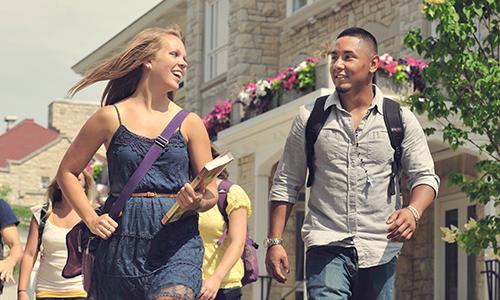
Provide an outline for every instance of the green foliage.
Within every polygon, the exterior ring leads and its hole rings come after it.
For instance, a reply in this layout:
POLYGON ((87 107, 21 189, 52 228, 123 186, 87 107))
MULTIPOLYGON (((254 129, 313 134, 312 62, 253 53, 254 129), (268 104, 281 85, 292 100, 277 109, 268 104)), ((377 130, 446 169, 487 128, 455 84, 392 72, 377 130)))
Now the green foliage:
POLYGON ((297 78, 299 82, 298 85, 301 89, 305 88, 309 86, 314 86, 315 84, 315 64, 308 63, 305 68, 297 72, 297 78))
POLYGON ((20 229, 28 229, 31 221, 32 214, 31 211, 29 207, 19 206, 12 206, 12 209, 18 219, 20 223, 19 225, 20 229))
POLYGON ((12 190, 8 185, 4 184, 1 186, 0 187, 0 198, 5 198, 9 195, 12 190))
POLYGON ((93 178, 96 183, 100 183, 102 178, 103 169, 103 165, 100 163, 94 163, 94 165, 92 167, 92 174, 93 178))
MULTIPOLYGON (((500 173, 499 152, 500 85, 500 28, 499 24, 500 8, 498 1, 484 0, 457 0, 437 1, 426 0, 423 4, 423 12, 428 20, 437 22, 435 36, 423 37, 420 28, 411 29, 404 37, 404 43, 430 63, 423 71, 422 78, 426 85, 421 94, 413 95, 407 100, 412 109, 421 114, 426 113, 429 119, 443 125, 443 140, 447 142, 453 150, 467 143, 473 145, 487 158, 474 166, 479 176, 471 178, 455 173, 449 177, 450 183, 458 185, 471 201, 482 204, 493 200, 495 207, 499 205, 500 183, 498 178, 500 173)), ((477 226, 472 229, 456 230, 456 242, 468 252, 477 254, 481 249, 492 247, 496 255, 500 255, 498 244, 500 237, 499 217, 489 216, 477 221, 477 226)), ((426 129, 426 133, 433 134, 435 129, 426 129)))

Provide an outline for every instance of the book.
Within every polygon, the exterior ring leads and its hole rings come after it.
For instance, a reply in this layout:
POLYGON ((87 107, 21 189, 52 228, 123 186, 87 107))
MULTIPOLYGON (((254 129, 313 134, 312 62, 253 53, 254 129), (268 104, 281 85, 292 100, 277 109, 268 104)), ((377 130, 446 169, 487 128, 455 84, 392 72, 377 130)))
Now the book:
MULTIPOLYGON (((191 185, 196 192, 200 192, 204 190, 209 184, 217 178, 217 177, 234 158, 230 152, 225 152, 206 164, 196 177, 192 180, 191 185)), ((170 222, 176 221, 181 218, 184 212, 176 201, 171 208, 170 208, 160 221, 164 225, 170 222)))

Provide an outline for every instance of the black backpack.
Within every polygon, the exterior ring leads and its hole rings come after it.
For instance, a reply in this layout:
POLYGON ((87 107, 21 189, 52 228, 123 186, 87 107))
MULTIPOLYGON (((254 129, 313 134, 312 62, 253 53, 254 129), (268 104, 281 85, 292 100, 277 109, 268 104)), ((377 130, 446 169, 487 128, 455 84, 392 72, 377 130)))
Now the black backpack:
MULTIPOLYGON (((404 136, 404 128, 402 122, 400 107, 399 103, 388 98, 384 98, 383 105, 385 125, 389 134, 391 145, 394 150, 394 160, 391 166, 391 173, 390 182, 388 190, 388 195, 391 196, 395 194, 395 181, 398 174, 401 169, 401 162, 402 150, 401 146, 404 136)), ((314 145, 318 137, 320 131, 324 125, 332 109, 333 105, 324 110, 326 99, 330 96, 326 95, 316 99, 313 109, 307 122, 305 131, 307 164, 309 171, 309 175, 307 179, 307 187, 310 187, 314 181, 314 173, 315 169, 314 162, 315 158, 314 145)))
POLYGON ((39 251, 40 250, 42 242, 43 233, 46 222, 48 218, 48 213, 47 215, 48 209, 48 203, 47 203, 43 205, 40 212, 40 221, 38 227, 38 232, 37 251, 39 251))

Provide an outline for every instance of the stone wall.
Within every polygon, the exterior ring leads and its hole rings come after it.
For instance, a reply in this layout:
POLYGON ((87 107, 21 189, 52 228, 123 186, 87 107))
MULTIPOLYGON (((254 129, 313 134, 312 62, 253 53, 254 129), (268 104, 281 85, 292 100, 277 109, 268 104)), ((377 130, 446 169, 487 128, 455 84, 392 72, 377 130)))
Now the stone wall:
POLYGON ((234 97, 240 92, 246 83, 274 75, 278 70, 278 59, 280 55, 279 48, 279 38, 280 28, 276 26, 276 22, 283 18, 286 12, 282 11, 284 0, 277 1, 269 0, 232 0, 229 19, 229 49, 228 64, 229 66, 227 80, 229 96, 234 97))
POLYGON ((187 98, 186 104, 187 108, 197 112, 202 116, 206 114, 217 99, 222 100, 235 97, 246 83, 253 80, 264 78, 277 72, 279 52, 279 28, 274 25, 285 13, 279 9, 284 0, 277 1, 267 0, 229 0, 229 27, 228 50, 228 71, 209 81, 204 81, 204 23, 204 1, 188 0, 186 46, 189 56, 189 66, 186 78, 187 98))
POLYGON ((203 80, 203 39, 204 17, 204 1, 194 0, 187 0, 186 33, 185 42, 186 50, 188 54, 189 63, 185 80, 185 87, 187 91, 186 108, 191 111, 201 114, 202 110, 201 87, 203 80))
POLYGON ((419 8, 419 1, 371 0, 367 1, 358 0, 354 1, 337 1, 338 5, 337 9, 332 5, 329 11, 320 13, 312 23, 305 20, 292 28, 283 28, 280 37, 280 54, 279 65, 280 69, 285 67, 289 64, 297 62, 299 57, 316 54, 318 50, 323 49, 326 43, 334 41, 335 37, 344 29, 353 26, 363 27, 370 31, 377 38, 379 45, 379 53, 389 52, 397 56, 402 52, 408 53, 403 44, 403 35, 410 27, 420 26, 426 22, 422 17, 419 8))
MULTIPOLYGON (((17 205, 28 206, 45 201, 45 196, 46 190, 42 185, 42 177, 47 177, 51 180, 55 177, 60 161, 74 138, 84 123, 99 107, 98 103, 62 99, 53 101, 48 107, 49 121, 49 128, 60 133, 60 138, 36 151, 29 156, 18 162, 10 163, 6 168, 0 169, 0 186, 4 184, 10 187, 11 191, 6 199, 11 203, 17 205)), ((105 150, 102 146, 98 152, 105 156, 105 150)))
POLYGON ((6 169, 0 169, 0 185, 6 184, 12 189, 7 198, 11 204, 25 206, 30 206, 45 201, 45 195, 46 189, 42 186, 41 177, 49 177, 51 181, 56 174, 60 161, 70 144, 68 138, 61 138, 39 152, 34 153, 20 163, 10 163, 6 169))
POLYGON ((100 104, 91 102, 72 100, 60 99, 52 102, 49 106, 49 121, 48 128, 59 132, 63 136, 67 137, 73 140, 86 120, 100 107, 100 104))

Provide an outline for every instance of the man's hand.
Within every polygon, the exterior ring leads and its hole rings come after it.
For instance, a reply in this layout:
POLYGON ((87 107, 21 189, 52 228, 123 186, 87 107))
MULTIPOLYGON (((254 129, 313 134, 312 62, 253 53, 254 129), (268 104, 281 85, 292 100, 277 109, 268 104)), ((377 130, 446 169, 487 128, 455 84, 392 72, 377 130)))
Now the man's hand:
POLYGON ((0 261, 0 280, 1 280, 7 283, 10 282, 15 283, 15 281, 13 275, 13 269, 15 265, 15 263, 12 263, 10 260, 6 259, 0 261))
POLYGON ((392 213, 387 220, 386 224, 391 224, 387 231, 388 233, 387 238, 393 241, 399 242, 403 242, 409 240, 413 235, 415 231, 417 226, 415 218, 411 211, 407 208, 403 208, 392 213))
POLYGON ((289 266, 288 259, 286 251, 282 245, 274 245, 267 248, 266 258, 265 262, 267 271, 274 279, 281 283, 286 283, 286 277, 283 272, 289 273, 289 266))

